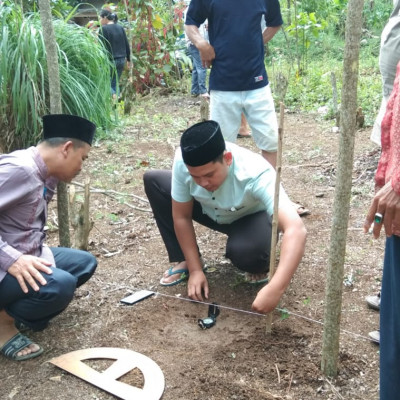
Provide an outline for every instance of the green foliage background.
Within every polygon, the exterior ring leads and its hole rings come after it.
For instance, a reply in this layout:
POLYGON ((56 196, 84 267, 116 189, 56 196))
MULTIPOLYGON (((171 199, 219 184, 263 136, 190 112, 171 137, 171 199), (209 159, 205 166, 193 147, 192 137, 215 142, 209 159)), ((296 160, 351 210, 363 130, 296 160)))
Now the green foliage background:
MULTIPOLYGON (((327 106, 330 111, 325 118, 333 118, 331 72, 336 75, 339 102, 340 98, 347 0, 304 0, 300 1, 280 0, 285 25, 267 46, 265 62, 276 101, 283 100, 287 108, 315 112, 320 106, 327 106)), ((46 62, 38 12, 37 0, 22 0, 25 14, 18 12, 14 1, 6 0, 0 3, 0 127, 1 131, 0 146, 7 150, 32 144, 39 138, 41 126, 40 116, 47 112, 49 105, 46 62)), ((121 0, 115 4, 109 3, 105 7, 112 7, 117 11, 120 22, 126 29, 131 43, 133 69, 122 80, 125 105, 140 100, 140 95, 157 86, 164 86, 173 91, 187 91, 190 86, 190 71, 191 63, 185 51, 182 13, 186 6, 183 1, 163 0, 121 0)), ((100 138, 104 136, 104 132, 113 127, 116 117, 109 94, 109 62, 94 33, 89 30, 66 22, 75 11, 74 7, 85 1, 69 0, 50 0, 55 20, 55 27, 59 51, 64 111, 92 118, 100 128, 100 138)), ((381 81, 378 62, 380 36, 393 8, 393 0, 377 0, 373 2, 365 1, 363 17, 363 35, 361 43, 360 70, 358 101, 366 117, 366 125, 372 125, 381 101, 381 81)))
MULTIPOLYGON (((332 107, 332 96, 331 71, 336 75, 339 101, 340 96, 342 76, 346 12, 348 1, 342 0, 327 0, 322 2, 317 0, 304 0, 296 2, 280 0, 282 11, 284 18, 284 29, 278 33, 269 44, 266 59, 266 66, 270 78, 272 89, 277 85, 277 77, 279 73, 284 75, 288 81, 288 87, 284 101, 286 107, 299 110, 310 111, 315 111, 322 106, 332 107), (286 7, 290 2, 290 8, 286 7)), ((373 2, 364 1, 363 30, 361 44, 358 101, 366 117, 366 125, 372 125, 379 107, 382 95, 381 80, 378 61, 381 32, 393 9, 393 0, 378 0, 373 2)), ((328 113, 326 118, 333 117, 333 113, 328 113)))
MULTIPOLYGON (((14 2, 7 2, 0 7, 0 145, 4 152, 35 144, 40 139, 41 127, 41 116, 49 112, 49 101, 47 64, 39 14, 35 13, 23 16, 19 7, 15 6, 14 2)), ((113 126, 113 113, 110 98, 110 62, 106 53, 91 31, 57 18, 54 22, 55 33, 58 46, 63 112, 83 116, 95 122, 99 129, 99 134, 113 126)))

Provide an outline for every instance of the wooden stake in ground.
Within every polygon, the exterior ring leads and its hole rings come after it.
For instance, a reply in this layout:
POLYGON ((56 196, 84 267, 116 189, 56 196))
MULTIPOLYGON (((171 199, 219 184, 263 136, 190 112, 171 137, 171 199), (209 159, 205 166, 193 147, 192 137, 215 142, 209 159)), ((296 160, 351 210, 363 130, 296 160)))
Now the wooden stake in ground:
MULTIPOLYGON (((278 132, 278 146, 277 153, 276 176, 275 185, 274 202, 274 206, 272 223, 271 242, 270 257, 269 274, 269 280, 270 282, 275 272, 276 251, 278 231, 278 216, 279 194, 281 177, 282 161, 282 151, 284 119, 284 105, 281 101, 280 106, 280 116, 278 132)), ((267 314, 266 333, 271 333, 272 327, 272 313, 267 314)))
POLYGON ((74 247, 83 250, 87 251, 88 247, 88 242, 89 234, 94 224, 90 219, 89 209, 90 207, 90 180, 88 177, 85 182, 85 189, 83 201, 78 201, 77 198, 74 185, 70 186, 70 216, 71 224, 74 229, 74 247))

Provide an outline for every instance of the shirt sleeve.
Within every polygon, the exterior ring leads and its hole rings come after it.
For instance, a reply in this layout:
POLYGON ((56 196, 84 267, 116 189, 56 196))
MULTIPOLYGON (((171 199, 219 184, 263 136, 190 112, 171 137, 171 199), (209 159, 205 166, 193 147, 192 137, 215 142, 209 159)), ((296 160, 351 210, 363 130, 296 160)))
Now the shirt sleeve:
POLYGON ((386 111, 381 124, 381 138, 382 150, 375 177, 375 181, 378 187, 383 187, 390 179, 393 190, 400 195, 400 61, 397 66, 397 71, 393 89, 387 104, 386 111))
POLYGON ((278 0, 266 0, 267 12, 265 16, 266 26, 269 27, 277 27, 282 25, 283 21, 280 8, 280 4, 278 0))
MULTIPOLYGON (((24 169, 16 166, 9 166, 0 169, 0 190, 1 194, 0 199, 0 213, 5 211, 10 208, 25 196, 28 187, 29 191, 30 183, 29 177, 24 169)), ((0 235, 0 270, 6 272, 11 265, 23 254, 4 241, 0 235)))
POLYGON ((194 25, 198 27, 200 27, 201 24, 205 22, 205 21, 208 17, 208 8, 205 3, 204 0, 191 0, 189 7, 187 11, 185 21, 185 25, 194 25))
POLYGON ((190 193, 190 176, 180 154, 180 147, 176 152, 175 156, 172 171, 172 184, 171 195, 172 199, 178 202, 189 202, 193 198, 190 193))

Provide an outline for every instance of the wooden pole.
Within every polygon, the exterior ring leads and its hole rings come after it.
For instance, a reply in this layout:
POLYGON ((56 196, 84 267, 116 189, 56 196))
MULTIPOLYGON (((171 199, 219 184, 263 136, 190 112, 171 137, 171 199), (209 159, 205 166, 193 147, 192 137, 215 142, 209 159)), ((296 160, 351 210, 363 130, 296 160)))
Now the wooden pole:
MULTIPOLYGON (((278 147, 277 152, 276 175, 275 185, 274 202, 274 206, 272 223, 271 244, 270 254, 269 277, 269 282, 270 282, 275 272, 276 253, 276 249, 278 236, 278 216, 279 194, 281 177, 282 161, 282 145, 283 141, 284 121, 284 105, 281 101, 280 106, 280 115, 278 133, 278 147)), ((270 334, 272 329, 272 312, 267 315, 266 332, 268 334, 270 334)))

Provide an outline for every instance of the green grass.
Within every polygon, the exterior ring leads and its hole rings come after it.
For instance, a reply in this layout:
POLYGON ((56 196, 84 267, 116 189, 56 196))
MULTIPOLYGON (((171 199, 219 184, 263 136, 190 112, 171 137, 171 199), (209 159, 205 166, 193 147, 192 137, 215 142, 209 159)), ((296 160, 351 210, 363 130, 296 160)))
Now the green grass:
MULTIPOLYGON (((36 144, 41 136, 41 117, 49 112, 50 98, 47 69, 46 53, 39 14, 35 13, 23 17, 19 8, 11 3, 0 6, 0 129, 2 133, 0 144, 4 151, 36 144)), ((110 63, 106 53, 90 30, 59 20, 54 20, 54 27, 58 49, 63 113, 82 116, 91 120, 98 126, 97 139, 102 137, 117 123, 117 117, 112 108, 109 77, 110 63)))

